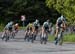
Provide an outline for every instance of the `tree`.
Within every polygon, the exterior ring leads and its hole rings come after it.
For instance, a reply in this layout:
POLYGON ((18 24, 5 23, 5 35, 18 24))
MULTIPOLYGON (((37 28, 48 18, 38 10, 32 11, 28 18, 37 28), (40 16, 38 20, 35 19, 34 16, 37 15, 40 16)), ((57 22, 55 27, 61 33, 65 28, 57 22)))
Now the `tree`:
POLYGON ((72 24, 75 22, 75 14, 74 16, 75 12, 75 0, 46 0, 46 5, 50 8, 56 9, 59 13, 63 15, 67 18, 69 23, 72 24))
POLYGON ((31 1, 31 0, 0 0, 0 19, 2 20, 0 22, 4 23, 5 22, 6 23, 8 21, 13 19, 13 20, 16 19, 20 21, 20 16, 25 14, 28 20, 32 21, 35 20, 37 17, 39 20, 43 22, 43 21, 46 21, 49 18, 52 22, 55 22, 55 20, 52 19, 57 18, 57 15, 59 14, 57 11, 57 10, 54 9, 50 9, 46 6, 46 4, 45 4, 45 0, 33 0, 31 1), (42 20, 44 18, 44 20, 42 20), (40 18, 42 18, 40 19, 40 18), (3 21, 5 21, 3 22, 3 21), (56 16, 56 17, 55 16, 56 16))

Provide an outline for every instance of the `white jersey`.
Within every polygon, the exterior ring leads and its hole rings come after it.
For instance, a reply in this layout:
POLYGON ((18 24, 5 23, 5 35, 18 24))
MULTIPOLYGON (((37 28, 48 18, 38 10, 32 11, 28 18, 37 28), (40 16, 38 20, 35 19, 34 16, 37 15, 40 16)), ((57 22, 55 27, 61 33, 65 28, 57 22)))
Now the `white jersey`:
POLYGON ((62 16, 58 18, 56 22, 57 22, 58 26, 61 27, 63 22, 66 23, 65 17, 64 19, 62 16))
POLYGON ((14 22, 10 22, 4 27, 7 28, 12 27, 13 23, 14 22))
POLYGON ((34 26, 38 26, 39 28, 40 24, 38 22, 34 22, 33 24, 34 26))
POLYGON ((49 27, 49 23, 48 22, 44 22, 43 25, 43 27, 49 27))

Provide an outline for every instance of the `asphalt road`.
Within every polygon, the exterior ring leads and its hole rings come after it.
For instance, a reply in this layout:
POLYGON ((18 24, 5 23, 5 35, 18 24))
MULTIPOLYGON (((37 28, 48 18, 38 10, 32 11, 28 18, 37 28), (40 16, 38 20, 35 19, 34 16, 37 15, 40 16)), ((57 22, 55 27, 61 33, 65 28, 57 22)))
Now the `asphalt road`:
MULTIPOLYGON (((75 44, 63 44, 62 46, 56 45, 58 46, 54 45, 54 43, 50 42, 49 41, 46 45, 44 44, 40 44, 40 42, 38 41, 33 42, 35 43, 28 42, 26 42, 23 40, 24 36, 24 31, 18 31, 20 32, 16 35, 15 39, 11 39, 7 42, 3 41, 0 39, 0 54, 75 54, 75 44)), ((0 35, 1 37, 1 32, 0 35)))

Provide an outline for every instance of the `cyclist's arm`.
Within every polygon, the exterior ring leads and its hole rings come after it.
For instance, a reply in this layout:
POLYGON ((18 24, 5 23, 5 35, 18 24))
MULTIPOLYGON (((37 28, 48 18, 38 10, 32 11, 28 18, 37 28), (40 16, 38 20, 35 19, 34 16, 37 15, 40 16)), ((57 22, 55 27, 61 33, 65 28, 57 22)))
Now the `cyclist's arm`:
POLYGON ((60 20, 60 18, 58 18, 56 22, 56 28, 58 28, 58 24, 60 20))
POLYGON ((43 26, 44 28, 45 23, 44 21, 43 26))
POLYGON ((56 28, 58 28, 58 22, 56 22, 56 28))
POLYGON ((66 29, 67 26, 66 21, 63 21, 64 30, 65 29, 66 29))
POLYGON ((55 37, 57 37, 58 31, 58 27, 59 29, 58 24, 58 19, 56 22, 56 28, 55 33, 55 37))
POLYGON ((29 26, 29 23, 26 27, 26 30, 29 26))

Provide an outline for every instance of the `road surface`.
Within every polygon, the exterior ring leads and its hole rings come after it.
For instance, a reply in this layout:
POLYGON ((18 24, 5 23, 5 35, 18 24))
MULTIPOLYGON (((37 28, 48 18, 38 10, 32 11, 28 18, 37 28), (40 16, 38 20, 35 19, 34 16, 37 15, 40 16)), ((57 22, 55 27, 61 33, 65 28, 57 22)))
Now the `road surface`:
MULTIPOLYGON (((24 31, 19 31, 15 38, 16 39, 11 39, 7 42, 3 41, 0 39, 0 54, 75 54, 75 44, 63 44, 62 46, 56 45, 58 46, 54 45, 54 43, 50 42, 49 41, 46 45, 44 44, 40 44, 40 42, 38 41, 33 42, 35 43, 27 42, 26 42, 23 40, 24 36, 24 31)), ((3 33, 0 33, 0 37, 1 35, 3 33)))

